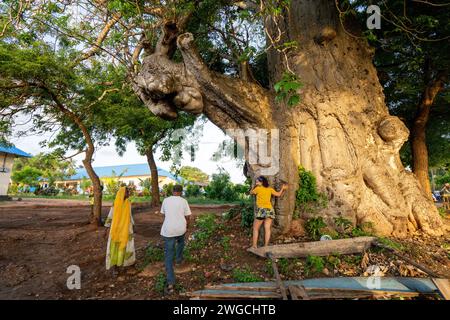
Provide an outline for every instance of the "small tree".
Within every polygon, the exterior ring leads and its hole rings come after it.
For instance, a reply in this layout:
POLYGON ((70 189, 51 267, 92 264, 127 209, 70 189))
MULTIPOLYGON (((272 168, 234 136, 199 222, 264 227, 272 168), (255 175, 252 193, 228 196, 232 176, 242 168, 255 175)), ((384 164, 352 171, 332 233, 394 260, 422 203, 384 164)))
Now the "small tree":
POLYGON ((209 182, 209 178, 208 174, 207 174, 200 169, 195 167, 189 166, 182 166, 179 171, 179 175, 186 180, 192 182, 204 183, 208 183, 209 182))
POLYGON ((17 183, 26 186, 30 186, 34 187, 39 185, 39 179, 40 179, 42 175, 42 171, 34 167, 32 167, 28 165, 26 165, 20 170, 14 171, 10 179, 15 183, 17 183))
POLYGON ((189 184, 186 186, 186 190, 185 193, 186 197, 197 197, 201 196, 201 190, 200 186, 193 184, 189 184))
POLYGON ((43 145, 51 147, 61 147, 65 150, 77 150, 76 154, 85 153, 83 164, 93 184, 94 194, 94 208, 91 223, 100 225, 102 195, 100 180, 92 166, 92 162, 96 146, 108 143, 109 133, 96 124, 103 118, 104 104, 111 105, 114 101, 105 101, 108 94, 118 90, 113 82, 106 82, 112 72, 111 68, 92 61, 89 66, 81 65, 73 67, 73 56, 75 48, 68 49, 66 45, 61 44, 56 50, 32 34, 27 35, 32 38, 24 42, 20 40, 0 42, 0 122, 3 136, 11 132, 13 127, 17 125, 17 115, 29 118, 33 125, 17 133, 21 136, 51 132, 57 133, 50 141, 44 141, 43 145))
POLYGON ((107 193, 111 195, 115 195, 119 190, 121 185, 120 178, 126 173, 126 169, 121 173, 118 175, 113 169, 112 174, 112 176, 107 178, 102 179, 104 183, 107 193))
POLYGON ((13 172, 20 171, 27 166, 34 168, 40 171, 41 175, 40 177, 43 181, 47 182, 49 187, 54 186, 55 181, 62 180, 75 174, 75 166, 74 162, 70 159, 64 159, 62 150, 56 150, 49 153, 40 153, 36 155, 31 158, 19 158, 14 161, 13 172))
POLYGON ((221 168, 218 173, 212 175, 212 179, 208 186, 205 189, 206 196, 211 199, 214 199, 228 201, 234 201, 238 199, 238 194, 232 182, 231 183, 230 175, 221 168))

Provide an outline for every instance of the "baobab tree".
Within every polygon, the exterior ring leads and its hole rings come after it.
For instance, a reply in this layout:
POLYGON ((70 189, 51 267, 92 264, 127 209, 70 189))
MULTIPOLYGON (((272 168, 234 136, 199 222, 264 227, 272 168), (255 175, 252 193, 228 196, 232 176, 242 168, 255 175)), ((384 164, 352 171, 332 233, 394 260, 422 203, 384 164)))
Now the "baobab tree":
MULTIPOLYGON (((286 196, 277 202, 278 223, 282 231, 288 231, 295 207, 295 194, 298 183, 298 165, 314 172, 320 189, 326 192, 330 204, 320 214, 329 219, 337 215, 347 218, 357 225, 370 223, 377 234, 384 235, 405 236, 417 230, 436 235, 442 235, 442 223, 434 205, 420 187, 415 176, 405 169, 399 158, 399 150, 408 138, 409 131, 400 119, 389 114, 375 68, 372 63, 373 51, 364 38, 355 36, 355 28, 340 19, 340 7, 332 0, 301 1, 291 0, 263 17, 270 48, 267 53, 270 82, 273 86, 288 71, 291 77, 284 81, 294 83, 299 79, 304 86, 294 86, 301 101, 292 107, 278 98, 275 91, 265 89, 250 78, 230 77, 210 70, 197 50, 193 33, 184 33, 189 14, 166 21, 154 52, 144 58, 140 72, 134 79, 136 92, 154 114, 170 119, 176 118, 180 111, 205 114, 211 121, 224 130, 233 128, 248 129, 279 129, 280 171, 271 178, 274 182, 287 181, 290 187, 286 196), (173 56, 177 48, 182 56, 182 62, 174 61, 173 56), (282 44, 297 44, 286 50, 280 49, 280 39, 282 44)), ((258 174, 262 168, 252 164, 249 171, 252 176, 258 174)), ((265 10, 268 4, 261 0, 255 10, 265 10)), ((241 6, 250 6, 253 4, 237 3, 241 6)))

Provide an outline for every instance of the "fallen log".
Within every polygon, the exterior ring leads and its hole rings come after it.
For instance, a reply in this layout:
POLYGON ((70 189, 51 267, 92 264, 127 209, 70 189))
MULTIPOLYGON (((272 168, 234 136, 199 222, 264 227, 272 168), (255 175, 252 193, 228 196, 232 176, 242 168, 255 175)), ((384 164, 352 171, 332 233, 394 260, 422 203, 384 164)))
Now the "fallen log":
POLYGON ((326 256, 334 254, 350 254, 361 253, 368 249, 376 241, 376 237, 358 237, 356 238, 321 241, 307 242, 286 244, 255 248, 249 248, 248 251, 262 257, 266 257, 269 252, 271 253, 273 258, 285 258, 306 257, 310 255, 319 256, 326 256))

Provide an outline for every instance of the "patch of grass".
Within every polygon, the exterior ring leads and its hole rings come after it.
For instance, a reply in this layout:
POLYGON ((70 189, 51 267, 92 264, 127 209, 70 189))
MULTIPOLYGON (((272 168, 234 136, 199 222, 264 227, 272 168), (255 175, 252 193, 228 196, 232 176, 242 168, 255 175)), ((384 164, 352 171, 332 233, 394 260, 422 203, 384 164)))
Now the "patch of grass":
POLYGON ((357 237, 370 236, 370 234, 361 227, 356 227, 352 229, 351 234, 352 237, 357 237))
POLYGON ((305 224, 305 228, 308 234, 312 239, 317 240, 321 237, 322 233, 322 228, 323 230, 327 226, 322 217, 315 217, 317 218, 312 218, 308 220, 305 224))
POLYGON ((341 263, 340 255, 329 255, 331 256, 327 256, 326 260, 326 264, 332 268, 332 269, 336 269, 341 263))
POLYGON ((263 281, 263 279, 258 275, 251 271, 249 267, 245 266, 247 267, 239 268, 235 268, 233 271, 233 277, 236 282, 256 282, 263 281))
POLYGON ((223 236, 220 242, 222 247, 223 247, 224 251, 225 252, 226 252, 230 251, 231 247, 230 241, 231 243, 231 238, 228 236, 223 236))
POLYGON ((140 267, 141 271, 142 270, 148 265, 155 262, 163 261, 164 259, 164 250, 161 248, 156 247, 151 245, 149 245, 146 249, 142 264, 140 267))
POLYGON ((389 248, 394 249, 400 251, 405 251, 405 247, 402 244, 395 241, 391 239, 383 237, 379 237, 378 240, 378 242, 389 248))
POLYGON ((183 286, 182 284, 178 283, 176 283, 174 287, 175 291, 179 292, 177 293, 182 293, 186 292, 186 290, 183 286))
POLYGON ((189 263, 194 263, 198 262, 198 260, 196 256, 195 256, 193 252, 194 250, 189 242, 185 247, 184 249, 183 256, 184 260, 189 263))
POLYGON ((272 263, 270 259, 266 259, 265 267, 266 273, 272 277, 274 276, 274 272, 272 267, 272 263))
POLYGON ((363 257, 360 255, 347 255, 343 257, 343 260, 347 263, 353 265, 360 265, 363 257))
POLYGON ((201 249, 205 247, 212 236, 219 229, 221 225, 216 222, 216 216, 211 213, 209 214, 205 214, 198 217, 195 223, 196 228, 197 226, 197 231, 195 231, 193 235, 193 239, 190 243, 190 249, 201 249))
POLYGON ((353 227, 353 223, 349 220, 345 218, 341 217, 334 218, 334 222, 337 228, 339 238, 359 237, 372 235, 373 231, 373 224, 369 222, 364 223, 359 226, 353 227))
POLYGON ((308 276, 312 274, 314 274, 322 272, 325 266, 324 260, 322 257, 309 255, 306 259, 306 262, 304 270, 305 271, 305 275, 308 276))
MULTIPOLYGON (((295 259, 280 258, 277 262, 277 266, 280 274, 282 274, 286 276, 290 276, 295 271, 298 266, 299 259, 295 258, 295 259)), ((274 273, 271 260, 267 258, 265 266, 265 270, 268 275, 272 277, 274 276, 274 273)))
POLYGON ((353 227, 353 223, 349 220, 345 218, 341 217, 336 217, 333 219, 339 233, 343 235, 347 234, 351 229, 353 227))
POLYGON ((280 258, 277 263, 280 273, 287 275, 289 273, 290 269, 290 263, 289 259, 285 258, 280 258))
POLYGON ((155 278, 154 289, 158 294, 163 295, 166 284, 166 278, 164 273, 162 272, 160 272, 155 278))

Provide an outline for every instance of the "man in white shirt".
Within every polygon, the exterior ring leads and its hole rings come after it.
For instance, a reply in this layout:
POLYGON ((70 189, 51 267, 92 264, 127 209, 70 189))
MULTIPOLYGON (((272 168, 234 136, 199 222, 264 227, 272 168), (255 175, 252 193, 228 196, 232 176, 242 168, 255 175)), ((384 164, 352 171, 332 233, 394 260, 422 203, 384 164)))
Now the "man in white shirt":
POLYGON ((161 235, 163 237, 165 246, 164 250, 165 256, 165 267, 167 275, 167 281, 169 293, 173 291, 173 287, 175 283, 175 278, 173 262, 174 254, 175 253, 176 264, 181 264, 183 260, 183 252, 185 241, 185 235, 189 223, 191 212, 187 201, 183 198, 181 196, 183 189, 182 185, 175 185, 173 189, 173 196, 164 199, 161 209, 161 213, 165 215, 164 223, 162 224, 161 235))

